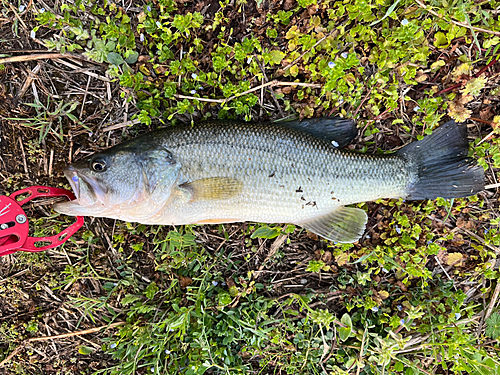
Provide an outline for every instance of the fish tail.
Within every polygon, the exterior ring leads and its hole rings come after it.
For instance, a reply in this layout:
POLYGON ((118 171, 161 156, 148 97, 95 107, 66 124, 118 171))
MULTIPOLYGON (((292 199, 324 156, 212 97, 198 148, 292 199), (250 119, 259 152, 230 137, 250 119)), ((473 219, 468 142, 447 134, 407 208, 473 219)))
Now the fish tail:
POLYGON ((407 199, 433 199, 440 197, 449 199, 470 196, 484 190, 484 169, 474 159, 467 157, 468 151, 467 128, 465 124, 458 124, 453 121, 449 121, 435 130, 421 141, 414 142, 406 146, 398 152, 398 156, 403 157, 410 163, 413 177, 407 189, 407 199))

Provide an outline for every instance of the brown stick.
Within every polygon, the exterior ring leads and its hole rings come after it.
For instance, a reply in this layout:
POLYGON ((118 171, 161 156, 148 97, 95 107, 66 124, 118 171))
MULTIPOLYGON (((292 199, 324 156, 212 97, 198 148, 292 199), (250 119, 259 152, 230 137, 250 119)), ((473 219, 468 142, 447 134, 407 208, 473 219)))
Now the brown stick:
POLYGON ((37 54, 18 56, 9 57, 0 59, 0 64, 8 63, 21 62, 22 62, 45 59, 54 59, 58 58, 65 57, 65 56, 59 53, 47 53, 43 54, 37 54))
POLYGON ((43 341, 54 339, 64 338, 76 336, 83 335, 100 331, 100 330, 105 329, 116 328, 114 327, 120 326, 126 323, 127 322, 122 321, 120 322, 113 323, 111 324, 80 331, 65 333, 67 334, 63 334, 52 336, 46 336, 27 339, 26 342, 30 342, 43 341))

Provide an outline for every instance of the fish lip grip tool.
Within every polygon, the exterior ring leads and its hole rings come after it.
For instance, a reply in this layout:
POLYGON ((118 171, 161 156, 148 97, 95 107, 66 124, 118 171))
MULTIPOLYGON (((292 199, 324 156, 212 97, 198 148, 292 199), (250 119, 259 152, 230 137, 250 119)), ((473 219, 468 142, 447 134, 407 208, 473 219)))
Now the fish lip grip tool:
POLYGON ((10 196, 0 195, 0 256, 11 254, 18 251, 37 252, 53 248, 62 244, 66 241, 77 231, 83 226, 84 220, 82 216, 76 216, 76 222, 65 229, 57 235, 42 237, 29 237, 29 221, 27 216, 21 206, 35 198, 46 197, 53 197, 64 196, 71 200, 75 199, 74 194, 69 190, 44 186, 33 186, 14 192, 10 196), (39 247, 35 246, 37 242, 45 242, 49 244, 39 247), (28 195, 19 201, 15 198, 28 195))

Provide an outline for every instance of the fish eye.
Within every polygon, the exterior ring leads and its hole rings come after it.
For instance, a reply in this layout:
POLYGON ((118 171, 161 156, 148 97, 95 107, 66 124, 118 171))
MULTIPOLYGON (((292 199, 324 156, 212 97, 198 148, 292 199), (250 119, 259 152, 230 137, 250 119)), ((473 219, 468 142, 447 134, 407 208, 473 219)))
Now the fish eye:
POLYGON ((91 165, 90 165, 92 170, 99 173, 107 170, 107 165, 104 159, 96 159, 92 161, 91 160, 91 165))

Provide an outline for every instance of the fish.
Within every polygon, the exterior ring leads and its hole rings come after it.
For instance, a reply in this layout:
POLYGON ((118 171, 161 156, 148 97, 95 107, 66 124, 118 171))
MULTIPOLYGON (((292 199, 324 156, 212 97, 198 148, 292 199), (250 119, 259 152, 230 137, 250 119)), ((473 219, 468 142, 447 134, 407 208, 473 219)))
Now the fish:
POLYGON ((367 223, 367 213, 353 204, 384 198, 416 200, 465 197, 476 194, 484 189, 484 170, 468 153, 467 127, 449 120, 421 140, 412 142, 393 153, 381 155, 369 155, 341 149, 357 135, 357 127, 354 121, 337 117, 324 117, 301 122, 279 123, 250 123, 234 121, 210 121, 192 125, 171 126, 144 134, 69 165, 64 172, 76 196, 76 200, 55 204, 54 209, 61 214, 110 218, 151 225, 217 224, 239 222, 284 223, 294 224, 335 243, 354 243, 362 237, 367 223))

